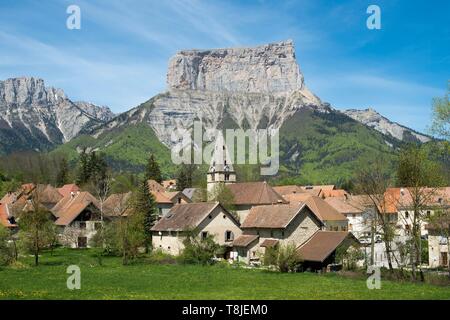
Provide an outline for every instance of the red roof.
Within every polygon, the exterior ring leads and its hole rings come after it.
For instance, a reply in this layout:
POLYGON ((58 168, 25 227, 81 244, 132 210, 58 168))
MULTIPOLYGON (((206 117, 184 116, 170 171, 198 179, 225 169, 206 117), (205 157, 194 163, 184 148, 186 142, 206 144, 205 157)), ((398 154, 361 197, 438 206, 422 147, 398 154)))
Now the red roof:
POLYGON ((67 184, 62 187, 57 189, 60 194, 64 197, 70 196, 72 191, 73 192, 75 193, 81 190, 80 189, 76 184, 67 184))
POLYGON ((9 215, 8 214, 8 209, 7 204, 3 203, 0 203, 0 224, 4 226, 5 227, 15 227, 16 225, 11 224, 9 220, 8 219, 9 215))
POLYGON ((235 205, 262 205, 266 204, 287 203, 284 198, 280 195, 269 185, 265 182, 248 182, 244 183, 238 183, 230 184, 226 186, 231 192, 233 195, 235 205))

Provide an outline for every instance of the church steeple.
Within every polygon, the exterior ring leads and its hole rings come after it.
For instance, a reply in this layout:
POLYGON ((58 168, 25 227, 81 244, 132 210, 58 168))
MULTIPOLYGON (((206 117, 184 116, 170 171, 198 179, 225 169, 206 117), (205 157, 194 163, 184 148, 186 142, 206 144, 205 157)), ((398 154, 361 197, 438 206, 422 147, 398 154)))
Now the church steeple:
POLYGON ((224 184, 236 183, 236 175, 228 150, 224 141, 223 135, 220 132, 215 143, 214 151, 207 174, 207 188, 208 194, 213 193, 217 185, 224 184))

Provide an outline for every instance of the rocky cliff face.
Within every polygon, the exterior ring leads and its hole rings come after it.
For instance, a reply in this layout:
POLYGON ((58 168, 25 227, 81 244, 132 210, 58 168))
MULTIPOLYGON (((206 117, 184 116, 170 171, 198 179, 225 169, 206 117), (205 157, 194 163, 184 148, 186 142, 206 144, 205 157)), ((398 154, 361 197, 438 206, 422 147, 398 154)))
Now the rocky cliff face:
POLYGON ((167 145, 171 145, 170 134, 177 128, 189 128, 195 119, 201 119, 206 127, 217 128, 227 122, 244 129, 280 127, 285 118, 304 106, 312 106, 317 109, 326 110, 320 99, 307 89, 297 63, 292 40, 250 48, 181 51, 170 59, 167 77, 168 92, 155 97, 152 110, 146 110, 145 120, 153 129, 161 141, 167 145))
POLYGON ((241 48, 208 50, 204 51, 194 50, 180 52, 170 59, 167 78, 169 89, 210 91, 221 92, 262 93, 270 93, 275 94, 295 91, 303 88, 303 78, 296 61, 293 42, 289 40, 284 42, 269 44, 253 48, 241 48))
POLYGON ((343 113, 357 121, 374 129, 384 134, 395 138, 401 141, 410 142, 427 142, 431 140, 431 138, 425 135, 418 133, 411 129, 391 121, 369 107, 368 109, 363 110, 359 110, 351 109, 343 111, 343 113))
POLYGON ((31 149, 38 150, 44 150, 54 145, 63 143, 72 139, 84 128, 94 123, 100 123, 110 119, 113 115, 109 109, 85 103, 74 104, 61 89, 46 87, 42 79, 30 78, 13 78, 0 82, 0 133, 2 142, 0 146, 0 153, 31 149))

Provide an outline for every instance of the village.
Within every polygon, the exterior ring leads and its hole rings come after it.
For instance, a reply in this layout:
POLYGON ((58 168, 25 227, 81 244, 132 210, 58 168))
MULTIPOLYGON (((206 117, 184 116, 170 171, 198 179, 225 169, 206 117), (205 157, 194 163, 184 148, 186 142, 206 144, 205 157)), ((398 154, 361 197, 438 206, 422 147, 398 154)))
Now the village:
MULTIPOLYGON (((418 211, 413 198, 418 197, 413 188, 404 187, 388 188, 381 195, 353 194, 334 185, 294 185, 272 186, 265 181, 249 182, 239 182, 228 152, 225 147, 215 146, 226 152, 216 152, 211 161, 206 177, 207 199, 200 202, 196 194, 200 192, 196 187, 177 191, 177 179, 165 180, 160 183, 151 179, 146 181, 148 196, 153 198, 156 206, 157 216, 152 224, 146 227, 151 234, 151 250, 177 257, 183 253, 186 238, 194 231, 194 237, 200 240, 212 239, 223 250, 213 258, 258 268, 264 264, 264 257, 272 254, 276 249, 291 247, 298 263, 295 271, 330 272, 340 270, 346 265, 409 269, 411 254, 404 249, 411 239, 412 226, 417 225, 414 212, 420 212, 420 238, 427 241, 428 263, 419 260, 423 269, 435 270, 448 268, 448 218, 432 219, 436 210, 449 210, 450 187, 421 188, 422 202, 418 211), (222 203, 213 195, 224 188, 231 194, 228 203, 222 203), (393 234, 388 237, 388 225, 393 234)), ((97 197, 75 184, 67 184, 58 188, 48 185, 28 183, 4 195, 0 201, 0 221, 2 226, 10 229, 14 236, 20 228, 20 217, 25 213, 33 214, 36 202, 51 213, 53 222, 57 230, 57 241, 62 246, 75 249, 88 248, 105 223, 127 218, 131 213, 129 202, 132 192, 107 194, 97 197)))

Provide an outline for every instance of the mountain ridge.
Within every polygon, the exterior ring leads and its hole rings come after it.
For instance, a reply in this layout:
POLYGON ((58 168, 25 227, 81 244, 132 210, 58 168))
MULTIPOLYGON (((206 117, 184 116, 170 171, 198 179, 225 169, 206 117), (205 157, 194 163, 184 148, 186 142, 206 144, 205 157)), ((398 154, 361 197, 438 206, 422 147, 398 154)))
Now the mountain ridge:
POLYGON ((2 141, 0 145, 0 154, 6 154, 11 152, 28 150, 45 151, 55 146, 71 140, 81 131, 96 123, 101 123, 115 115, 106 107, 99 107, 91 103, 81 102, 74 103, 67 96, 61 88, 46 87, 43 79, 32 77, 18 77, 0 81, 0 137, 2 141))

